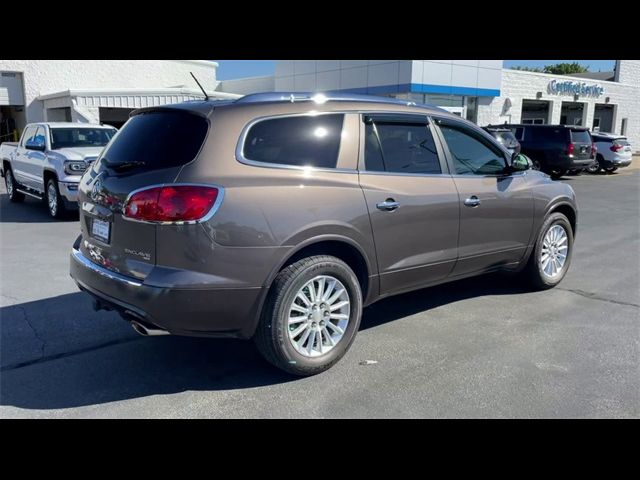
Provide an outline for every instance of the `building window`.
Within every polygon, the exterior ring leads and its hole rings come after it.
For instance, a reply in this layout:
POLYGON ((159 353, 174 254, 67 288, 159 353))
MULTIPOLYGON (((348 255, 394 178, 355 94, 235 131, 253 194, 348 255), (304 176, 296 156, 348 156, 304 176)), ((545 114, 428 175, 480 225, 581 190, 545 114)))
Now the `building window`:
POLYGON ((594 117, 593 124, 593 131, 598 131, 600 130, 600 126, 601 120, 599 117, 594 117))
POLYGON ((522 120, 522 124, 533 124, 540 125, 545 123, 545 122, 544 118, 528 118, 522 120))

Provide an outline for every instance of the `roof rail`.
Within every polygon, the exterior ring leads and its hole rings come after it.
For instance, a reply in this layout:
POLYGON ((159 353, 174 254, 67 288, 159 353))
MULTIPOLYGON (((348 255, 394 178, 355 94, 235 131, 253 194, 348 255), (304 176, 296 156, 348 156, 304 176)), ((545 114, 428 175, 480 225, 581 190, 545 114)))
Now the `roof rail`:
POLYGON ((409 106, 415 106, 421 108, 426 108, 447 111, 438 107, 406 100, 401 100, 388 97, 348 93, 330 92, 325 93, 319 92, 265 92, 261 93, 249 94, 234 101, 234 103, 277 103, 288 102, 292 103, 312 101, 318 104, 323 104, 329 101, 368 102, 409 106))

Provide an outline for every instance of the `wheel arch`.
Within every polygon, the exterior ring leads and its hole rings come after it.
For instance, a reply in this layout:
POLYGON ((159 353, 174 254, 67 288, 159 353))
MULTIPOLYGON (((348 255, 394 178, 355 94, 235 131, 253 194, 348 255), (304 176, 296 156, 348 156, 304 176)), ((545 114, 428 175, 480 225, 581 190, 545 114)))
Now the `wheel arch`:
POLYGON ((573 235, 575 238, 577 227, 577 211, 571 203, 567 201, 560 201, 551 205, 548 209, 545 215, 545 219, 549 215, 553 213, 561 213, 567 217, 571 226, 573 235))

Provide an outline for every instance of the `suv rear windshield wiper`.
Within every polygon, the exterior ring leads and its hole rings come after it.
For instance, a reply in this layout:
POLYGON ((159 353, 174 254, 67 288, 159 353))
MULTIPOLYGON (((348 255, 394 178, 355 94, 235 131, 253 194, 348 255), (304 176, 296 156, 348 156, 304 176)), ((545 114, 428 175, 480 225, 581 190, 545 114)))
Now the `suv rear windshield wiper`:
POLYGON ((126 169, 138 167, 147 165, 145 161, 131 161, 117 162, 113 163, 108 160, 103 158, 103 162, 105 166, 114 170, 118 171, 126 169))

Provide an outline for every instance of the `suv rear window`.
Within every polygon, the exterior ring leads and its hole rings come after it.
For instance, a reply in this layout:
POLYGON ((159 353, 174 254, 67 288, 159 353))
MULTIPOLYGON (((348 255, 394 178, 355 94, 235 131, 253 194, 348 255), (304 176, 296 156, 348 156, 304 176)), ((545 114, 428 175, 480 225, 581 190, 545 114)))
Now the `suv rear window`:
POLYGON ((337 164, 344 114, 328 114, 311 116, 298 116, 268 119, 259 122, 250 127, 247 133, 243 147, 243 155, 245 159, 265 163, 305 167, 309 166, 321 168, 335 168, 337 164))
POLYGON ((102 156, 102 161, 114 166, 120 164, 138 164, 147 169, 159 169, 180 166, 192 161, 200 150, 208 130, 208 122, 202 117, 186 112, 166 110, 158 110, 144 113, 134 116, 126 123, 110 145, 108 145, 102 156))
POLYGON ((585 130, 571 130, 571 138, 572 142, 581 143, 591 143, 591 138, 589 133, 585 130))
POLYGON ((503 132, 489 131, 501 144, 507 148, 513 148, 517 146, 517 142, 516 138, 513 133, 509 132, 503 132))

